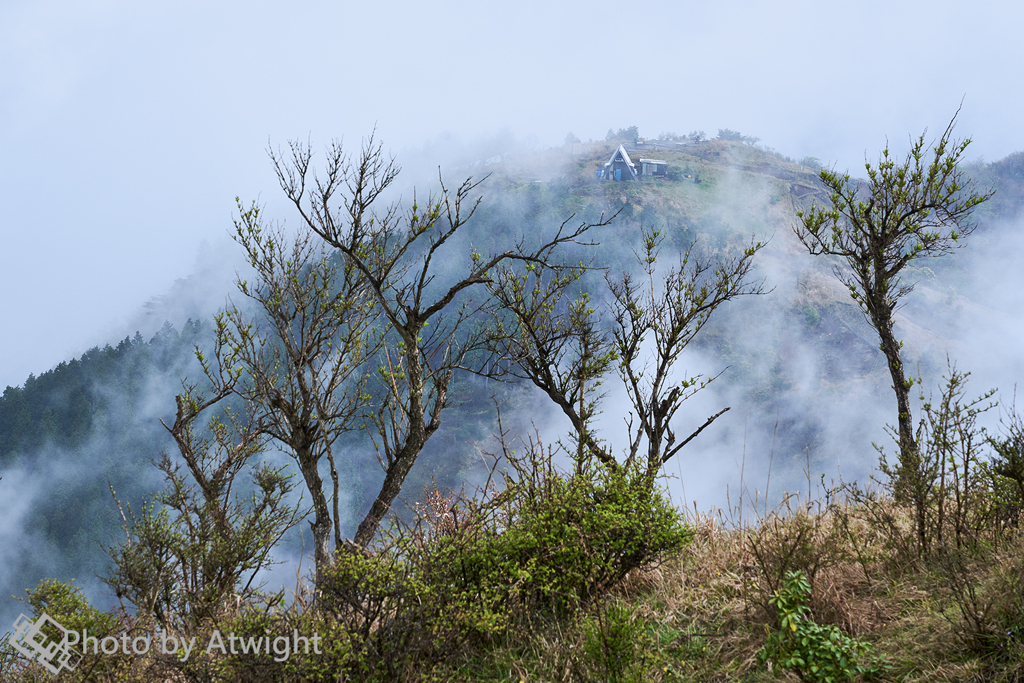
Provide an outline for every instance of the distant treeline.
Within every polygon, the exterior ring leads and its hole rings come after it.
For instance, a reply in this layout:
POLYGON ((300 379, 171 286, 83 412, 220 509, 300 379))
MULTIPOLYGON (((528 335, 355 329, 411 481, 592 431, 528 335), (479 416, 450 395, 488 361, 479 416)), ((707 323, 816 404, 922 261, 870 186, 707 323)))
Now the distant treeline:
POLYGON ((7 387, 0 398, 0 466, 8 465, 16 453, 28 454, 37 451, 49 442, 61 448, 78 448, 99 431, 112 437, 127 429, 134 429, 136 413, 148 380, 156 375, 173 378, 182 376, 192 356, 192 349, 209 335, 210 324, 189 319, 179 332, 168 322, 148 342, 137 332, 134 337, 127 337, 116 346, 93 347, 77 359, 61 363, 54 368, 37 376, 30 375, 22 387, 7 387))
POLYGON ((1024 151, 1013 153, 998 161, 991 163, 979 163, 968 166, 967 170, 972 179, 981 187, 992 187, 996 193, 991 200, 979 207, 976 217, 983 225, 987 216, 1003 220, 1017 218, 1024 209, 1024 151))

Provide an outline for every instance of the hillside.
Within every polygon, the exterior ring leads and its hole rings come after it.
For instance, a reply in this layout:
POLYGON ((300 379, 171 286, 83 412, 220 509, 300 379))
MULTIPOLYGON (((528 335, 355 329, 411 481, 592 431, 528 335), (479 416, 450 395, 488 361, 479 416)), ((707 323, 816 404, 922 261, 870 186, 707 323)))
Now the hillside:
MULTIPOLYGON (((827 260, 809 258, 791 233, 798 211, 824 199, 814 169, 799 165, 779 154, 739 142, 711 140, 695 143, 651 143, 626 146, 635 163, 643 156, 668 161, 668 178, 644 178, 636 182, 598 181, 595 176, 619 143, 592 143, 531 153, 505 155, 503 161, 450 171, 490 177, 480 188, 485 199, 470 227, 474 248, 498 250, 515 234, 548 229, 572 215, 577 223, 616 214, 613 224, 594 235, 599 247, 579 250, 580 258, 612 273, 634 267, 641 226, 661 231, 665 239, 662 251, 668 262, 690 247, 713 251, 748 244, 753 238, 771 241, 758 258, 758 271, 772 292, 767 296, 733 302, 713 319, 695 344, 710 357, 707 369, 730 367, 720 381, 729 387, 728 402, 757 407, 750 416, 786 439, 782 451, 835 459, 823 452, 822 424, 829 419, 813 409, 774 410, 800 396, 801 406, 815 406, 863 385, 885 402, 888 379, 872 330, 833 278, 827 260), (787 428, 774 430, 777 416, 787 428)), ((37 458, 47 447, 75 451, 103 431, 129 441, 141 432, 153 435, 138 460, 145 464, 158 455, 157 443, 169 443, 153 412, 144 412, 148 427, 121 417, 121 402, 140 404, 145 388, 145 405, 164 404, 155 414, 168 416, 190 347, 201 338, 192 326, 180 341, 172 328, 153 338, 148 347, 138 338, 102 352, 98 349, 29 380, 23 388, 9 387, 0 401, 0 465, 37 458), (128 388, 127 393, 113 394, 105 386, 128 388)), ((960 254, 921 266, 918 291, 902 313, 910 363, 935 380, 944 369, 945 349, 963 343, 963 319, 972 310, 983 312, 982 292, 972 292, 968 273, 960 254)), ((996 200, 984 207, 978 237, 985 241, 1020 201, 1023 190, 1013 157, 971 169, 980 181, 997 188, 996 200)), ((205 280, 197 278, 189 291, 189 279, 178 283, 177 299, 201 298, 205 280)), ((588 286, 601 297, 604 275, 595 275, 588 286)), ((210 291, 206 295, 219 300, 227 293, 210 291)), ((486 435, 494 429, 481 425, 478 431, 486 435)), ((448 469, 438 464, 429 468, 440 473, 448 469)), ((442 431, 437 439, 452 442, 442 431)))
MULTIPOLYGON (((651 141, 626 147, 635 164, 648 157, 668 162, 668 177, 617 183, 596 177, 619 143, 588 143, 529 153, 506 154, 450 173, 488 177, 474 218, 451 244, 438 281, 458 276, 472 251, 499 253, 516 239, 536 240, 569 218, 572 224, 616 218, 590 235, 596 245, 570 244, 568 256, 594 267, 580 281, 608 322, 605 278, 638 271, 636 259, 646 229, 660 232, 662 268, 678 264, 685 252, 715 255, 736 253, 756 241, 768 241, 755 260, 755 274, 767 293, 731 300, 714 315, 683 355, 687 374, 718 378, 682 410, 678 430, 688 434, 724 406, 732 409, 681 453, 667 469, 669 494, 676 506, 733 509, 737 492, 756 497, 764 515, 789 492, 834 479, 867 481, 878 464, 873 442, 892 450, 884 426, 893 420, 891 381, 874 331, 832 275, 832 261, 808 256, 791 231, 799 212, 826 200, 815 170, 757 146, 725 140, 683 144, 651 141)), ((190 323, 179 332, 169 325, 147 342, 141 335, 73 359, 5 391, 0 403, 0 487, 18 512, 2 539, 21 559, 0 565, 0 586, 5 594, 18 593, 46 577, 85 580, 93 597, 103 592, 89 576, 105 574, 108 562, 100 547, 113 543, 122 523, 109 488, 136 509, 162 484, 151 463, 174 445, 158 420, 171 421, 182 378, 199 376, 190 355, 192 345, 210 346, 209 322, 190 323)), ((1015 222, 1024 203, 1019 154, 1001 161, 971 166, 971 175, 998 194, 976 214, 981 226, 960 252, 911 267, 908 278, 918 285, 896 320, 905 360, 927 390, 937 390, 949 357, 978 374, 977 389, 1014 384, 1022 361, 1009 334, 993 340, 981 333, 1000 329, 1007 299, 993 300, 981 265, 1014 251, 1015 222)), ((537 430, 547 444, 566 438, 566 423, 533 389, 462 374, 453 385, 445 417, 402 491, 407 505, 416 506, 426 489, 470 490, 489 475, 481 452, 497 452, 495 403, 501 406, 504 426, 513 438, 537 430)), ((363 432, 342 439, 346 537, 372 501, 380 476, 375 445, 363 432)), ((606 382, 599 437, 621 451, 627 406, 613 377, 606 382)), ((700 553, 739 542, 703 528, 700 553)), ((186 300, 225 296, 186 281, 177 283, 186 300)), ((299 556, 306 541, 297 532, 283 542, 282 555, 299 556)), ((720 568, 738 574, 751 558, 737 550, 720 568)), ((666 566, 692 572, 685 557, 666 566)), ((717 578, 716 591, 732 591, 717 578)))

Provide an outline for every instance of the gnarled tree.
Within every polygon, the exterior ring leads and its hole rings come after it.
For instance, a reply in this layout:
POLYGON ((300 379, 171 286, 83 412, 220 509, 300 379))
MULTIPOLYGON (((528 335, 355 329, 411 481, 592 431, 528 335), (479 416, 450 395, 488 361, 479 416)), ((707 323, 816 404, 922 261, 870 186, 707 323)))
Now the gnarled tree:
POLYGON ((706 324, 716 309, 726 302, 741 296, 764 294, 763 282, 751 282, 752 259, 765 244, 755 241, 742 249, 732 248, 735 253, 699 254, 694 248, 680 256, 680 264, 661 275, 656 268, 661 240, 658 232, 644 234, 644 250, 639 259, 646 281, 638 281, 627 273, 609 284, 613 298, 614 337, 618 358, 618 370, 636 415, 636 425, 630 424, 630 442, 627 464, 643 454, 645 475, 651 483, 662 466, 716 419, 727 411, 728 407, 711 416, 685 439, 677 440, 672 422, 682 403, 717 377, 683 376, 675 378, 675 368, 683 351, 706 324))
POLYGON ((378 494, 354 535, 354 543, 364 548, 370 544, 428 439, 439 429, 454 372, 465 369, 473 351, 484 349, 484 330, 471 330, 478 312, 490 305, 486 291, 476 300, 472 294, 491 282, 493 270, 507 260, 543 266, 553 263, 561 246, 576 241, 595 224, 568 228, 565 223, 551 238, 528 247, 525 236, 502 252, 487 254, 457 252, 455 235, 469 222, 481 200, 472 197, 478 185, 468 180, 453 191, 441 184, 440 192, 405 210, 395 203, 381 205, 381 196, 394 181, 400 170, 371 138, 364 145, 354 164, 337 143, 329 147, 321 174, 313 171, 310 147, 293 142, 289 158, 271 154, 283 191, 298 211, 305 226, 338 251, 347 269, 358 274, 375 309, 385 336, 375 363, 379 389, 376 412, 372 415, 378 456, 385 475, 378 494))
POLYGON ((362 275, 326 248, 315 235, 301 225, 294 236, 263 222, 259 207, 241 208, 234 237, 243 248, 256 277, 253 282, 238 278, 238 290, 256 304, 253 314, 231 305, 218 321, 219 344, 230 350, 232 360, 244 373, 233 389, 259 412, 259 430, 281 444, 294 457, 312 501, 314 520, 310 522, 313 535, 317 586, 331 557, 331 533, 333 527, 335 547, 341 546, 338 473, 333 446, 342 433, 362 426, 360 419, 365 401, 365 362, 376 348, 370 330, 375 308, 362 275), (330 506, 319 468, 326 457, 333 483, 330 506))

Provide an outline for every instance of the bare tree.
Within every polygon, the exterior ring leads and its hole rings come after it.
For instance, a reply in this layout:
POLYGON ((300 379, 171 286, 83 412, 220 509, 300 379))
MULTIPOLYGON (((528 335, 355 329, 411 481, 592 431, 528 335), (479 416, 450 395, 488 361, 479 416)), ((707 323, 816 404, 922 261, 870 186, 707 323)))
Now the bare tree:
POLYGON ((459 276, 442 276, 459 268, 453 265, 453 238, 473 216, 481 199, 472 197, 479 184, 468 180, 452 191, 442 183, 439 193, 403 211, 399 204, 378 205, 381 196, 398 176, 399 168, 370 137, 354 164, 337 143, 328 148, 322 174, 312 171, 312 152, 307 145, 292 143, 289 158, 271 154, 283 189, 307 226, 343 256, 346 267, 360 274, 388 333, 377 364, 379 409, 372 415, 378 457, 385 474, 379 493, 355 533, 355 545, 368 547, 428 439, 438 430, 454 372, 466 368, 471 352, 484 349, 486 335, 482 329, 470 330, 478 313, 489 305, 486 295, 474 301, 473 292, 491 282, 491 274, 498 264, 512 260, 538 265, 551 264, 560 246, 577 240, 594 225, 584 224, 570 230, 564 223, 552 238, 528 249, 524 238, 505 251, 488 255, 456 253, 454 259, 465 264, 459 276))
POLYGON ((577 468, 590 456, 614 470, 621 465, 610 450, 595 436, 593 425, 602 396, 600 386, 612 369, 618 372, 634 409, 628 422, 630 445, 621 466, 638 468, 651 484, 661 466, 727 409, 712 416, 686 439, 677 442, 672 422, 682 402, 715 378, 673 376, 682 352, 721 304, 739 296, 763 293, 762 285, 748 282, 754 256, 764 245, 755 242, 735 256, 701 256, 689 253, 682 256, 679 266, 661 274, 656 266, 662 237, 656 232, 645 232, 643 253, 637 255, 645 278, 642 282, 629 273, 608 281, 613 328, 608 332, 586 292, 571 299, 585 268, 542 269, 529 264, 510 264, 501 269, 492 287, 503 312, 512 316, 501 320, 493 343, 515 364, 510 373, 531 381, 555 403, 569 419, 577 436, 577 468))
POLYGON ((580 287, 580 280, 588 269, 584 265, 562 268, 510 263, 498 269, 489 287, 498 304, 493 335, 489 342, 492 352, 507 364, 506 373, 510 376, 530 381, 548 396, 570 421, 577 444, 576 455, 577 468, 581 468, 589 456, 614 469, 618 462, 592 429, 602 395, 601 382, 618 358, 611 334, 605 329, 588 293, 582 292, 570 299, 570 291, 580 287))
POLYGON ((644 250, 639 259, 646 281, 641 283, 627 273, 610 284, 615 322, 614 336, 618 359, 618 370, 636 413, 636 425, 630 424, 630 444, 626 464, 630 464, 642 453, 642 445, 646 442, 645 475, 652 482, 661 467, 730 407, 711 416, 685 439, 678 441, 671 424, 682 403, 721 374, 706 378, 699 375, 674 377, 676 364, 684 350, 722 304, 740 296, 764 294, 763 283, 749 282, 754 256, 765 244, 753 242, 733 255, 699 255, 694 247, 680 257, 680 263, 661 276, 656 268, 662 238, 657 231, 644 234, 644 250))
POLYGON ((343 544, 340 533, 339 481, 333 446, 341 433, 362 427, 360 417, 366 400, 364 363, 375 348, 369 329, 375 308, 362 275, 329 251, 304 225, 291 236, 281 227, 266 226, 256 205, 241 209, 233 237, 243 247, 256 276, 253 283, 239 277, 238 290, 257 304, 253 317, 232 304, 218 319, 218 338, 238 366, 244 370, 245 379, 236 383, 234 391, 260 412, 259 430, 284 446, 295 459, 312 501, 314 519, 312 523, 317 586, 332 556, 330 546, 332 527, 336 548, 343 544), (333 483, 332 506, 328 501, 319 466, 326 456, 333 483))
POLYGON ((886 145, 876 166, 866 162, 867 182, 861 182, 825 169, 819 175, 830 195, 830 206, 813 208, 798 214, 800 221, 795 227, 796 235, 811 254, 838 256, 846 265, 833 267, 836 276, 844 285, 878 334, 896 394, 900 459, 897 494, 913 484, 920 461, 910 407, 910 389, 915 381, 905 373, 900 351, 902 344, 893 333, 894 314, 915 285, 902 282, 901 272, 913 259, 946 255, 976 228, 968 217, 974 208, 991 197, 993 192, 978 193, 960 167, 971 139, 953 140, 955 114, 937 143, 926 150, 925 132, 913 143, 904 161, 896 162, 886 145))

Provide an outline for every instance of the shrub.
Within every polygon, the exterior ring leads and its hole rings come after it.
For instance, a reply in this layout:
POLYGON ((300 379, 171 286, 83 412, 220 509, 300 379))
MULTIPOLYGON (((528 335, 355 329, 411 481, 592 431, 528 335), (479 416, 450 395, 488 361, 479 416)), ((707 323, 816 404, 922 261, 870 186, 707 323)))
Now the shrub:
POLYGON ((810 618, 810 583, 801 573, 788 572, 782 586, 769 601, 778 612, 778 629, 770 633, 759 656, 760 660, 793 671, 804 681, 827 683, 852 680, 856 676, 874 677, 882 672, 885 660, 875 657, 871 645, 850 637, 837 627, 819 625, 810 618))
MULTIPOLYGON (((966 398, 965 388, 970 375, 950 364, 939 400, 935 402, 922 396, 922 419, 916 438, 917 446, 912 458, 902 460, 898 466, 890 465, 882 449, 876 446, 880 453, 879 470, 889 478, 883 485, 897 502, 912 506, 918 558, 927 559, 938 549, 954 543, 957 548, 977 549, 980 536, 990 528, 997 513, 997 501, 988 464, 983 457, 982 446, 991 442, 978 422, 980 416, 996 405, 990 399, 995 393, 991 390, 974 399, 966 398)), ((898 433, 892 436, 898 441, 898 433)))
MULTIPOLYGON (((77 638, 80 642, 82 632, 86 631, 89 637, 103 638, 113 634, 121 629, 121 621, 114 615, 102 612, 95 608, 82 593, 82 589, 71 582, 63 582, 52 579, 44 579, 32 590, 26 589, 27 597, 24 601, 31 607, 33 619, 37 619, 44 613, 68 631, 78 634, 77 638)), ((40 680, 46 675, 37 662, 24 660, 9 644, 5 633, 0 644, 0 681, 15 680, 19 681, 40 680)), ((88 672, 97 676, 118 666, 116 660, 91 654, 79 644, 71 648, 83 657, 74 663, 78 670, 88 672)), ((51 643, 61 642, 65 635, 48 624, 42 630, 51 643)), ((73 642, 69 635, 69 642, 73 642)))
POLYGON ((651 485, 637 472, 600 470, 567 476, 556 472, 549 461, 536 460, 529 469, 521 468, 502 496, 503 516, 511 521, 508 526, 472 550, 474 565, 482 569, 481 579, 508 586, 508 599, 530 612, 541 608, 563 613, 602 594, 622 580, 631 570, 656 562, 658 558, 684 547, 691 534, 661 491, 651 485))
POLYGON ((631 570, 655 564, 665 554, 678 551, 692 535, 664 495, 639 472, 584 467, 571 475, 557 471, 549 454, 530 447, 525 456, 513 456, 503 492, 492 486, 478 498, 432 491, 414 524, 396 529, 374 556, 354 550, 340 554, 324 579, 320 605, 325 614, 339 621, 354 638, 350 668, 372 673, 384 663, 391 678, 414 665, 419 669, 449 659, 471 647, 501 640, 513 627, 526 627, 570 616, 621 582, 631 570))
POLYGON ((854 553, 848 542, 848 534, 844 526, 839 506, 833 505, 822 511, 821 502, 792 505, 797 497, 787 495, 778 509, 768 512, 757 525, 745 531, 745 543, 760 574, 760 588, 761 604, 771 613, 770 600, 783 586, 787 576, 794 572, 804 573, 813 584, 820 570, 840 564, 851 559, 854 553))
POLYGON ((995 597, 992 613, 997 638, 993 640, 993 651, 1000 656, 1016 660, 1019 674, 1024 678, 1024 541, 1018 538, 1015 545, 1008 549, 1003 558, 994 564, 992 581, 990 585, 991 594, 995 597))
POLYGON ((584 464, 571 474, 560 472, 553 465, 551 451, 545 453, 531 444, 523 456, 510 459, 514 472, 506 475, 506 490, 496 496, 496 533, 473 549, 475 565, 483 570, 479 580, 506 587, 506 601, 522 614, 567 614, 607 593, 635 569, 652 566, 665 556, 678 552, 693 536, 665 495, 639 468, 621 467, 613 470, 600 466, 584 464))
POLYGON ((114 615, 102 612, 93 606, 82 592, 82 588, 74 585, 74 579, 67 583, 52 579, 43 579, 34 590, 25 589, 28 596, 26 601, 33 609, 34 617, 38 618, 44 612, 67 629, 80 632, 86 629, 90 635, 103 637, 119 629, 120 623, 114 615))
POLYGON ((642 622, 638 621, 634 612, 622 603, 612 603, 601 607, 583 621, 583 631, 582 656, 575 664, 577 678, 581 680, 598 680, 610 683, 640 683, 648 678, 644 667, 647 641, 642 622))
POLYGON ((994 477, 993 485, 1004 510, 1004 520, 1014 526, 1019 523, 1020 512, 1024 505, 1024 418, 1017 411, 1014 398, 1007 415, 1002 421, 1003 431, 1001 436, 989 438, 989 443, 997 455, 993 460, 991 470, 994 477))
POLYGON ((949 588, 951 604, 955 605, 958 618, 946 614, 958 639, 970 652, 983 657, 1007 657, 1024 649, 1024 539, 1016 538, 1002 551, 987 552, 980 560, 967 550, 949 547, 940 554, 939 565, 944 584, 949 588))
POLYGON ((354 637, 338 621, 318 615, 314 610, 293 610, 275 613, 255 609, 251 606, 247 610, 218 624, 226 644, 229 635, 234 636, 239 644, 238 653, 244 643, 248 653, 230 654, 217 663, 221 679, 228 681, 244 681, 252 683, 288 681, 329 682, 337 681, 340 672, 347 672, 359 681, 369 672, 359 668, 353 654, 354 637))
MULTIPOLYGON (((244 458, 231 461, 230 444, 236 433, 214 419, 212 428, 219 446, 211 447, 211 439, 196 442, 190 455, 205 485, 192 485, 165 453, 157 464, 166 482, 166 488, 143 505, 141 515, 117 503, 122 517, 125 540, 106 549, 112 560, 111 572, 103 579, 119 598, 134 604, 140 616, 155 618, 162 628, 196 627, 217 616, 231 602, 259 601, 258 573, 273 564, 271 550, 284 533, 300 519, 299 508, 284 503, 294 486, 291 475, 265 464, 248 464, 244 458), (233 493, 237 472, 247 466, 252 479, 252 492, 249 498, 233 493)), ((182 438, 198 439, 189 432, 182 438)))

